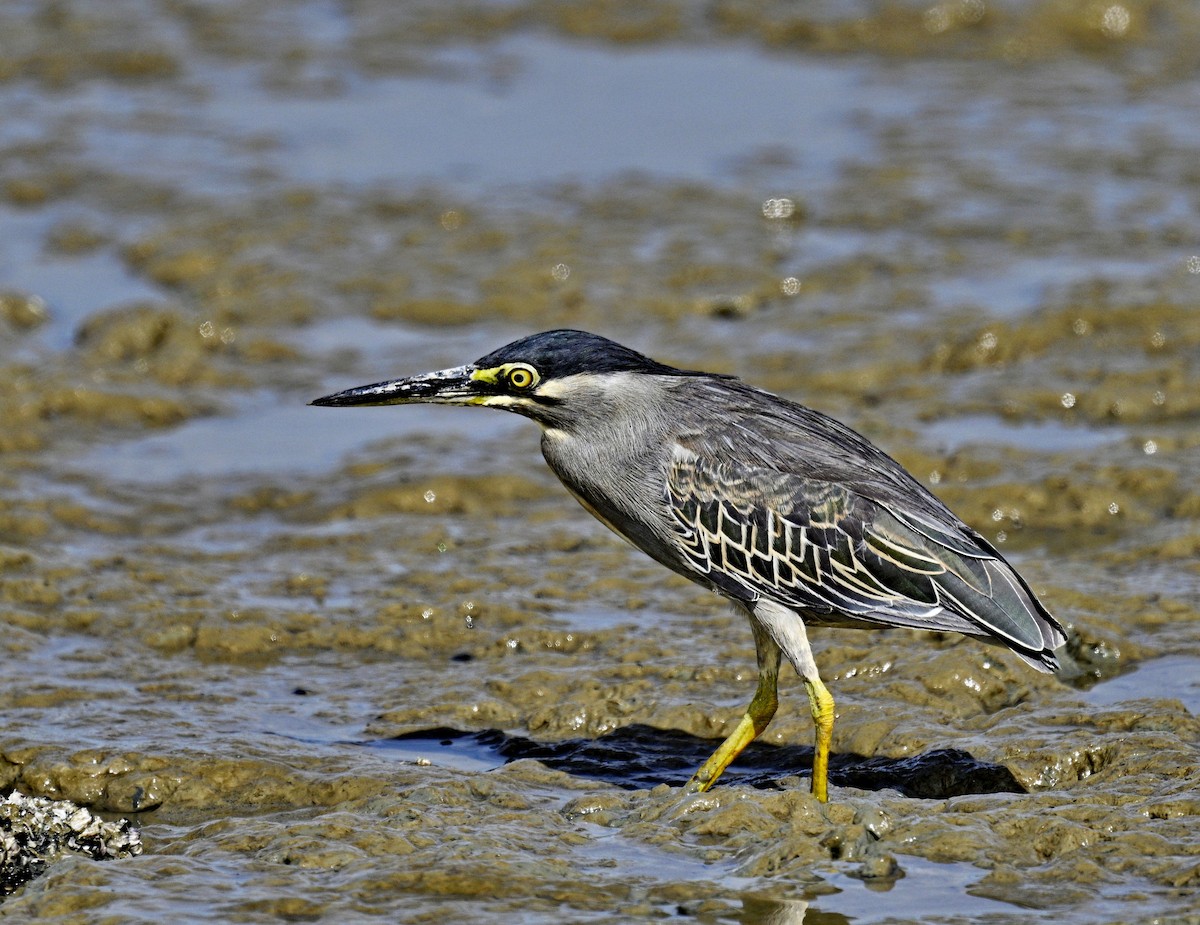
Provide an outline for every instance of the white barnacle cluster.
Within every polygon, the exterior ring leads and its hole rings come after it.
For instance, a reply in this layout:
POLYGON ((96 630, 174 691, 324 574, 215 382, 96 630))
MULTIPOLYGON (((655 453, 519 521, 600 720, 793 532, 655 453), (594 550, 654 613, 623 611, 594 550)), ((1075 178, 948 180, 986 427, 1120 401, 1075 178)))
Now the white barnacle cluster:
POLYGON ((0 801, 0 896, 7 895, 42 873, 53 858, 65 851, 72 851, 97 860, 140 855, 143 850, 139 832, 128 820, 105 821, 88 810, 69 801, 31 797, 15 791, 0 801))

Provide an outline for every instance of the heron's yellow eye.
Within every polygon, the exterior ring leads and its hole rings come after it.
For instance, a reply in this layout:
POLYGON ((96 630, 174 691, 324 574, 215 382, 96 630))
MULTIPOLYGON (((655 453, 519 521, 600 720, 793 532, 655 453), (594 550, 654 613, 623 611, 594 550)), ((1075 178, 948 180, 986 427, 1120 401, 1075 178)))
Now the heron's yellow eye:
POLYGON ((538 378, 536 371, 529 367, 521 365, 512 367, 507 374, 508 383, 514 388, 523 390, 531 387, 537 382, 538 378))

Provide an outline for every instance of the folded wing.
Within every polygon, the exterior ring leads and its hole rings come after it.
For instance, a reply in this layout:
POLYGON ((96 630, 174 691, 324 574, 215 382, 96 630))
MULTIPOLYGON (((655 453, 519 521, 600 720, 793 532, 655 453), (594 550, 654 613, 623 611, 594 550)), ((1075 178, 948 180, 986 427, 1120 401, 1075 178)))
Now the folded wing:
POLYGON ((1064 643, 1063 632, 1016 573, 985 540, 951 515, 935 519, 927 509, 906 511, 893 501, 877 501, 843 483, 706 459, 681 445, 674 454, 666 486, 680 550, 690 565, 726 594, 748 602, 764 597, 786 604, 814 622, 871 624, 958 632, 1003 644, 1040 669, 1057 667, 1054 650, 1064 643))

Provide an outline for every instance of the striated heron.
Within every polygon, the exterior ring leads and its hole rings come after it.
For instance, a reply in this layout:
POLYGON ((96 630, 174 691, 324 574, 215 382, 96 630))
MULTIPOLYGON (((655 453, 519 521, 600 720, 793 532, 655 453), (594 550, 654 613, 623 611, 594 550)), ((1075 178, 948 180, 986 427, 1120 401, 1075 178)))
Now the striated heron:
POLYGON ((806 634, 806 626, 897 627, 957 632, 1008 648, 1038 670, 1056 671, 1066 638, 1062 627, 1040 603, 1026 582, 981 535, 966 525, 899 464, 850 428, 820 413, 729 377, 667 366, 603 337, 578 331, 556 330, 522 338, 468 365, 345 390, 312 402, 320 407, 417 403, 480 405, 516 412, 541 424, 543 457, 565 486, 599 521, 668 568, 730 599, 750 622, 757 650, 758 687, 739 725, 691 778, 688 789, 704 792, 774 717, 781 655, 785 655, 805 683, 816 731, 812 793, 827 801, 827 767, 834 717, 834 700, 822 682, 806 634))

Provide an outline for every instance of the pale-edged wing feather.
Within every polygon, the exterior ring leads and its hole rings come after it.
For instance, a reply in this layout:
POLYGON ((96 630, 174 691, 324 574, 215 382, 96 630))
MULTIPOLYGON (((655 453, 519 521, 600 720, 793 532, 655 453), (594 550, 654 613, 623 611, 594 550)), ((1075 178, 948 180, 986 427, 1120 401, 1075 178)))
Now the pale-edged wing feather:
POLYGON ((765 596, 795 608, 813 622, 860 623, 958 632, 1003 643, 1038 667, 1053 667, 1061 633, 1021 580, 990 546, 935 500, 905 511, 893 499, 878 501, 844 482, 733 462, 732 457, 718 458, 691 441, 680 442, 673 454, 667 478, 667 499, 680 549, 689 566, 727 595, 749 602, 765 596))

